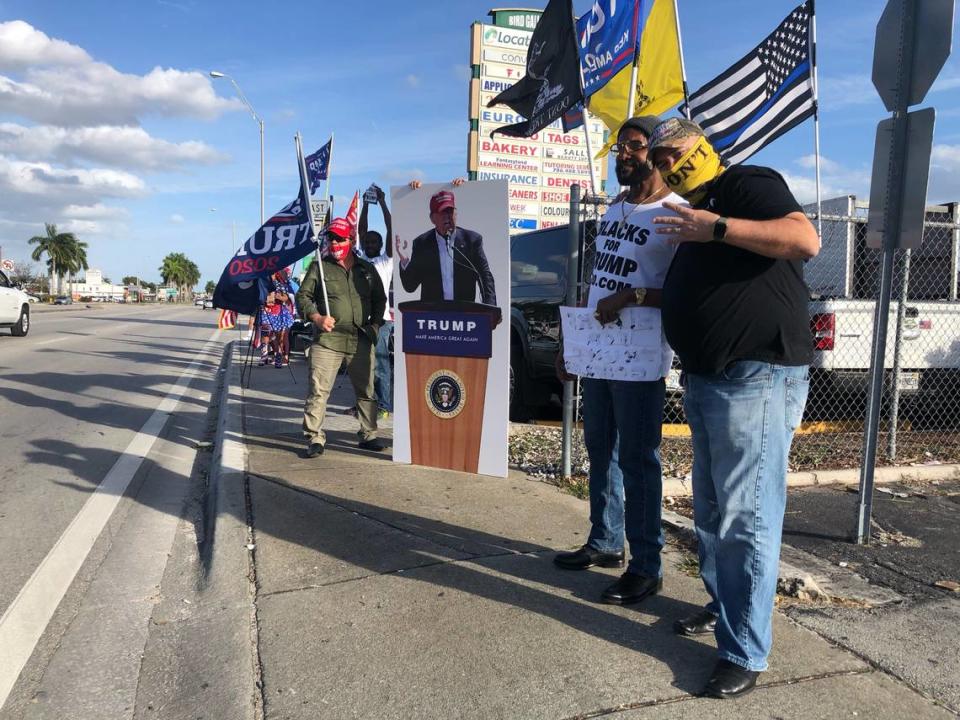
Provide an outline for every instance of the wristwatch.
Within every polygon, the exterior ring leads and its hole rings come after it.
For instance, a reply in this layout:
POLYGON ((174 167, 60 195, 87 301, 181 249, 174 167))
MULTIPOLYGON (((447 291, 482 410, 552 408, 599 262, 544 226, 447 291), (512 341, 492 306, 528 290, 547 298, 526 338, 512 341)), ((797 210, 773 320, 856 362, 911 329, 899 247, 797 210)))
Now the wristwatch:
POLYGON ((712 237, 713 241, 719 242, 723 242, 727 231, 727 218, 721 217, 714 222, 712 237))
POLYGON ((638 288, 634 288, 634 298, 635 304, 639 306, 643 305, 647 292, 647 288, 640 287, 638 288))

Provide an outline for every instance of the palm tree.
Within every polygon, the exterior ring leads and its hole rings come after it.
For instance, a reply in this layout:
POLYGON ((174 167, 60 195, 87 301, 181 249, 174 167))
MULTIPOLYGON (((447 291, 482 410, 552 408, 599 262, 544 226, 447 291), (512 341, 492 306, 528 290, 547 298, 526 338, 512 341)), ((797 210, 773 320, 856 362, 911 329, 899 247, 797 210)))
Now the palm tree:
MULTIPOLYGON (((56 225, 45 223, 46 235, 33 237, 28 240, 28 244, 36 245, 31 254, 32 260, 40 262, 43 255, 47 256, 46 263, 51 278, 55 273, 58 278, 58 290, 60 285, 59 279, 65 275, 81 268, 86 269, 86 243, 79 242, 73 233, 58 233, 56 225)), ((48 293, 52 289, 48 285, 48 293)))
POLYGON ((168 284, 173 283, 178 287, 178 300, 183 300, 186 288, 191 288, 200 280, 201 274, 197 265, 182 253, 170 253, 164 259, 159 271, 164 283, 168 284))

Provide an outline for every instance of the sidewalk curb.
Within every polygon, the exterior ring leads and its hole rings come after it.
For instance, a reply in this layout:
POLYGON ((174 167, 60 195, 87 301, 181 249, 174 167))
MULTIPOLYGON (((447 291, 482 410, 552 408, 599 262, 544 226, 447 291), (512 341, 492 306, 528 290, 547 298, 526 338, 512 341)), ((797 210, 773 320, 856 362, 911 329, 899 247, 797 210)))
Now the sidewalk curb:
POLYGON ((244 442, 242 396, 236 359, 236 341, 230 341, 224 346, 225 374, 220 392, 219 409, 215 439, 215 453, 212 464, 208 492, 208 521, 213 523, 212 537, 207 540, 210 544, 210 577, 217 573, 242 573, 244 589, 237 592, 237 586, 230 586, 233 591, 231 600, 238 601, 237 595, 243 595, 242 601, 248 605, 249 628, 244 640, 244 646, 236 651, 248 656, 247 701, 244 705, 244 720, 259 720, 263 719, 262 684, 258 651, 258 632, 255 601, 256 589, 252 532, 250 524, 247 490, 247 450, 244 442))

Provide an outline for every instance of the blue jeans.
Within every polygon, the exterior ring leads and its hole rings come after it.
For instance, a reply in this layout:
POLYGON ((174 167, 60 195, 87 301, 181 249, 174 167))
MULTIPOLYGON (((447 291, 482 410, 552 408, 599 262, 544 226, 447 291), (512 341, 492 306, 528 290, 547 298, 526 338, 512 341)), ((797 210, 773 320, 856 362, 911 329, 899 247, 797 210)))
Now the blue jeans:
POLYGON ((731 362, 722 372, 714 375, 689 374, 686 378, 685 413, 692 432, 694 457, 692 479, 695 526, 699 542, 700 574, 711 600, 706 609, 718 617, 715 631, 719 657, 750 670, 765 671, 772 642, 772 623, 786 495, 787 460, 793 435, 802 418, 809 385, 807 366, 783 366, 754 361, 731 362))
POLYGON ((391 413, 393 412, 393 369, 389 352, 389 342, 394 325, 393 321, 385 321, 379 331, 375 352, 375 394, 379 408, 391 413))
POLYGON ((600 380, 585 378, 582 382, 584 426, 584 440, 590 463, 589 482, 591 530, 587 544, 601 552, 618 552, 624 548, 624 533, 630 548, 629 572, 650 577, 662 576, 660 554, 664 541, 661 520, 662 472, 659 449, 662 430, 662 415, 665 397, 664 380, 645 382, 600 380))

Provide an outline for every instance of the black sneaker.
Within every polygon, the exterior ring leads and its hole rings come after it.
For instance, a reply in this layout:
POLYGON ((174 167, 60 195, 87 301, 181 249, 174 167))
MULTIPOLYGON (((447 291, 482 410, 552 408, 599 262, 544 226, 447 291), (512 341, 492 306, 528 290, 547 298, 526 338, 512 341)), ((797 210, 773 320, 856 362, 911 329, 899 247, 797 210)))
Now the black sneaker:
POLYGON ((315 442, 309 445, 305 454, 305 458, 314 458, 318 456, 323 454, 325 449, 323 445, 315 442))
POLYGON ((360 440, 358 443, 358 447, 362 449, 380 452, 386 449, 387 445, 383 441, 378 438, 373 438, 366 440, 360 440))

